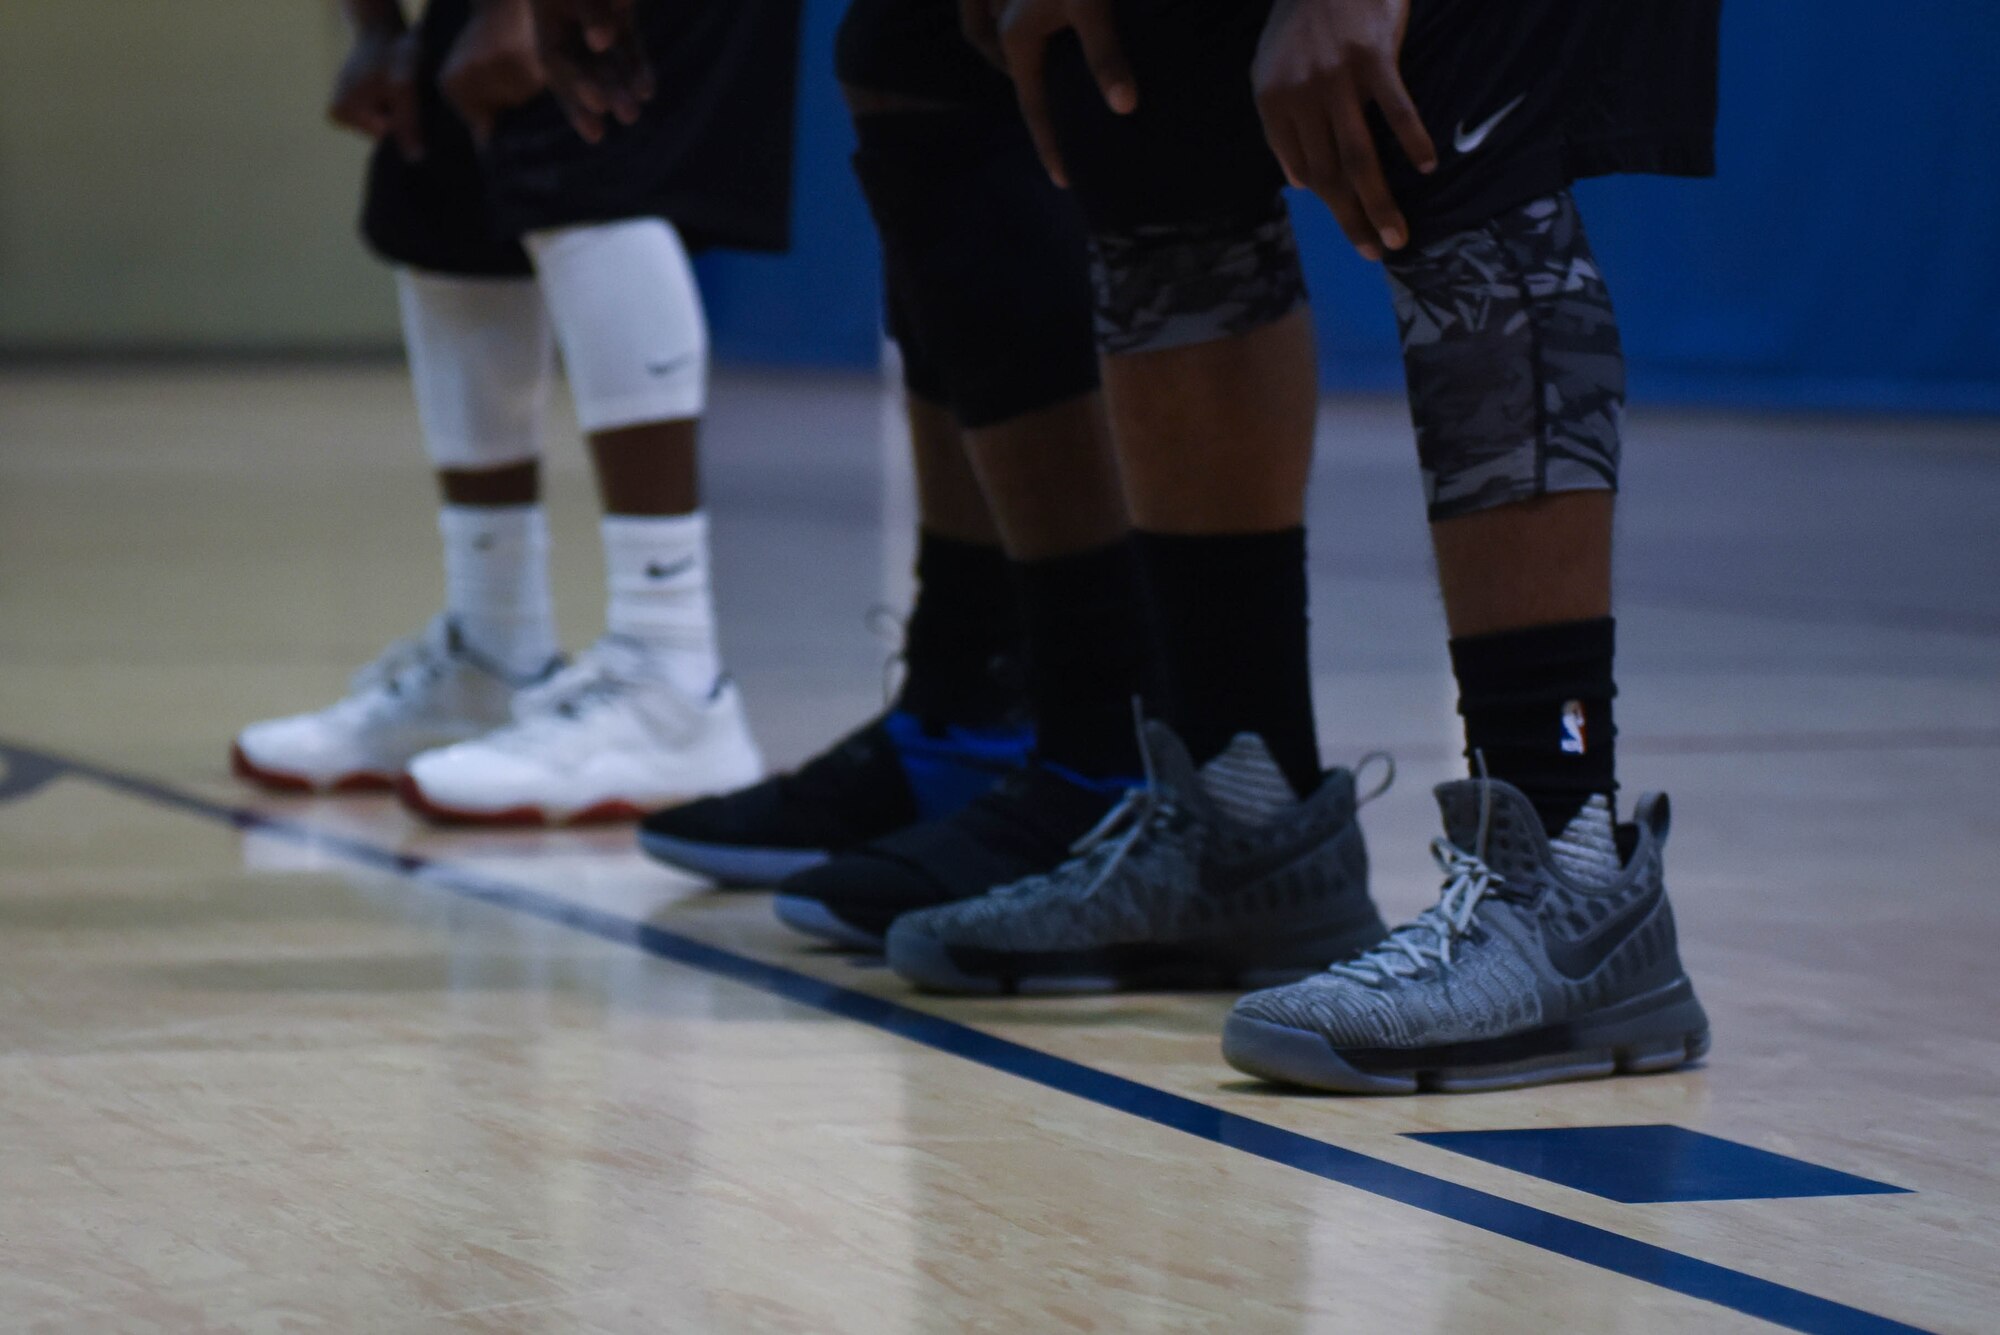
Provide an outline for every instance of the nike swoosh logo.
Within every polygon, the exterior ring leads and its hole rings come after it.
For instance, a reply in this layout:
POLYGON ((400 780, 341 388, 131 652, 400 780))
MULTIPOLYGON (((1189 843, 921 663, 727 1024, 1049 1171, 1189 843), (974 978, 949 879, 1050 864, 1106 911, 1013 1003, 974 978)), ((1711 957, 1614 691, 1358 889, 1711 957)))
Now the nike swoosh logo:
POLYGON ((1480 148, 1496 127, 1525 101, 1526 94, 1522 93, 1486 120, 1469 131, 1461 120, 1454 134, 1454 148, 1461 154, 1469 154, 1480 148))
POLYGON ((645 572, 649 579, 666 579, 685 572, 695 566, 695 558, 689 557, 666 566, 656 562, 647 565, 645 572))
POLYGON ((1558 973, 1571 981, 1581 981, 1601 967, 1653 913, 1663 897, 1663 887, 1656 883, 1648 893, 1600 924, 1585 937, 1571 941, 1561 939, 1545 922, 1543 926, 1544 943, 1549 960, 1558 973))
POLYGON ((652 375, 658 377, 667 375, 680 368, 685 366, 693 360, 693 354, 685 354, 674 358, 646 363, 646 370, 652 375))

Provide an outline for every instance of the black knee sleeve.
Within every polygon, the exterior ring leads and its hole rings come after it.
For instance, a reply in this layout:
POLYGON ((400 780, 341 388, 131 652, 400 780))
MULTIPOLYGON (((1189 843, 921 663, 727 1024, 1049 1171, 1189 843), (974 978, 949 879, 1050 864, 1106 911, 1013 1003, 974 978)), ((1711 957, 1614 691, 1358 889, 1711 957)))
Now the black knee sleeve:
POLYGON ((1127 355, 1232 338, 1280 320, 1306 303, 1305 279, 1291 223, 1282 198, 1273 195, 1267 208, 1200 223, 1164 224, 1101 232, 1092 240, 1096 338, 1106 355, 1127 355))
POLYGON ((1048 181, 1019 120, 1007 109, 956 107, 858 116, 855 169, 874 216, 883 247, 890 332, 901 348, 911 392, 948 408, 962 425, 975 428, 1009 420, 1096 389, 1099 376, 1092 336, 1088 249, 1082 218, 1071 201, 1048 181))
POLYGON ((1625 368, 1617 322, 1573 200, 1566 191, 1503 211, 1478 226, 1392 257, 1386 267, 1399 320, 1409 397, 1431 519, 1438 521, 1560 492, 1617 488, 1625 394, 1625 368))

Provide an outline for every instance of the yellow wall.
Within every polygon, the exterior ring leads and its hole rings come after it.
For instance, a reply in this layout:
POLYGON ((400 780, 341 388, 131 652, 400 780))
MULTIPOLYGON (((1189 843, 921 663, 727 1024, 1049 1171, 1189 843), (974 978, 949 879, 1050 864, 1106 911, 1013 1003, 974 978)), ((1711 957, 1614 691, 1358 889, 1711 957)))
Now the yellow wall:
POLYGON ((353 228, 365 145, 325 124, 322 102, 344 47, 344 29, 324 0, 0 0, 0 349, 327 348, 389 345, 395 339, 392 291, 386 274, 360 247, 353 228))

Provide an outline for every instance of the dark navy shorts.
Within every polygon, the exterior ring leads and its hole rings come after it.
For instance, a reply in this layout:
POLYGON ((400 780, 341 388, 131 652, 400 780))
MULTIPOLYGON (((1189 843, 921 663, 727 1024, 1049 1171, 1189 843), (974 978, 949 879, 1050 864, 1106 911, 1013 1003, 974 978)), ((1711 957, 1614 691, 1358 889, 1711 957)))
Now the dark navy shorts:
MULTIPOLYGON (((1579 178, 1616 173, 1712 174, 1721 0, 1414 0, 1401 64, 1406 82, 1440 153, 1440 169, 1428 178, 1416 172, 1381 125, 1376 126, 1388 180, 1420 243, 1479 225, 1504 210, 1559 191, 1579 178)), ((1267 217, 1284 178, 1264 139, 1248 74, 1271 0, 1117 0, 1117 21, 1140 88, 1140 108, 1128 117, 1106 110, 1071 38, 1051 51, 1050 91, 1069 175, 1097 232, 1267 217)))
POLYGON ((726 4, 648 4, 639 11, 658 91, 634 126, 611 125, 602 144, 589 145, 569 126, 554 98, 546 94, 500 116, 490 143, 480 150, 437 89, 438 74, 470 15, 470 0, 431 0, 420 21, 420 69, 427 154, 412 164, 390 142, 379 146, 371 161, 361 224, 371 248, 392 262, 444 273, 479 275, 527 274, 531 267, 518 239, 528 231, 657 215, 673 222, 690 248, 782 249, 788 245, 800 0, 732 0, 726 4))

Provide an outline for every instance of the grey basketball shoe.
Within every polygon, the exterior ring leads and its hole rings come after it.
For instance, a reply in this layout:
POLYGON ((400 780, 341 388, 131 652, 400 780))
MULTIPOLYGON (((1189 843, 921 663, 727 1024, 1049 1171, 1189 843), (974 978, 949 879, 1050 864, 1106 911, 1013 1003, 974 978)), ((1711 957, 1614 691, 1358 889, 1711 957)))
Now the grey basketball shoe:
POLYGON ((1155 721, 1141 729, 1149 779, 1077 845, 1077 855, 1054 870, 958 903, 906 914, 895 921, 887 937, 887 962, 904 979, 931 991, 961 993, 1105 991, 1132 988, 1257 986, 1306 974, 1381 939, 1386 930, 1367 892, 1367 862, 1352 771, 1331 770, 1311 798, 1298 801, 1260 739, 1245 734, 1198 771, 1172 730, 1155 721))
POLYGON ((1431 847, 1447 878, 1440 901, 1373 948, 1304 981, 1240 999, 1224 1029, 1224 1058, 1241 1071, 1276 1082, 1334 1091, 1398 1093, 1489 1089, 1677 1067, 1702 1056, 1709 1047, 1709 1025, 1678 956, 1674 919, 1664 890, 1662 853, 1671 814, 1665 794, 1642 797, 1633 824, 1620 828, 1623 874, 1602 888, 1576 885, 1555 868, 1540 819, 1525 795, 1502 781, 1468 779, 1436 788, 1447 834, 1431 847))

